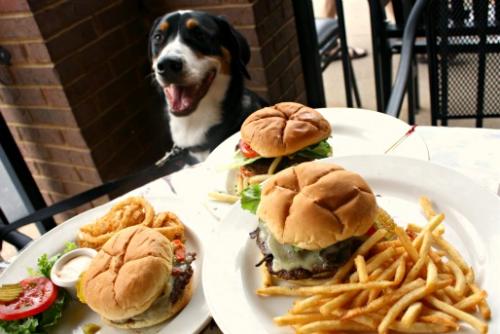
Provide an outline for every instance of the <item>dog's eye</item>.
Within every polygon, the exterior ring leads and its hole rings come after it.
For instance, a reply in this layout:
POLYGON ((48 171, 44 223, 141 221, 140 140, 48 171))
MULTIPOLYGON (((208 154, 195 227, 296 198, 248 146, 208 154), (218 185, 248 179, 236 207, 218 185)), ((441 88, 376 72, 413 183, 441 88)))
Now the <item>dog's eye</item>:
POLYGON ((153 39, 154 41, 160 43, 158 42, 162 42, 164 37, 163 34, 159 33, 155 33, 153 36, 153 39))
POLYGON ((203 40, 205 37, 205 35, 203 31, 198 27, 197 26, 194 30, 193 28, 192 34, 194 37, 195 38, 199 40, 203 40))

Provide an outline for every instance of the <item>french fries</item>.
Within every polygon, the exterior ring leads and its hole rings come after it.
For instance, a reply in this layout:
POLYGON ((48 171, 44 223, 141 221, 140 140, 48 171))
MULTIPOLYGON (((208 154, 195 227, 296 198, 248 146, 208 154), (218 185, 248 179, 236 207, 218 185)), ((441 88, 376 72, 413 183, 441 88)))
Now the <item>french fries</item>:
POLYGON ((256 291, 258 295, 265 296, 277 295, 286 296, 310 296, 315 294, 330 295, 334 295, 342 292, 360 290, 375 288, 386 288, 394 285, 393 281, 374 281, 376 282, 358 283, 351 283, 328 285, 304 287, 297 287, 275 286, 261 288, 256 291))
POLYGON ((428 197, 424 196, 421 196, 419 199, 419 203, 426 218, 429 220, 433 217, 437 215, 432 206, 432 202, 431 201, 428 197))
POLYGON ((480 320, 474 316, 458 309, 453 306, 441 301, 435 297, 429 296, 425 298, 430 304, 438 309, 442 310, 444 312, 464 321, 469 323, 473 327, 477 329, 480 333, 484 334, 488 332, 488 326, 485 322, 480 320))
POLYGON ((400 226, 395 228, 395 233, 399 239, 402 245, 405 249, 411 258, 414 262, 417 262, 419 258, 419 255, 416 249, 413 245, 408 237, 408 236, 403 230, 400 226))
POLYGON ((215 192, 209 192, 208 195, 209 199, 225 203, 232 204, 238 201, 239 200, 239 196, 234 195, 227 193, 221 192, 217 192, 213 191, 215 192))
POLYGON ((366 263, 364 258, 362 255, 358 255, 355 259, 355 261, 354 261, 356 266, 359 278, 360 283, 364 283, 368 281, 368 272, 366 267, 366 263))
POLYGON ((403 327, 410 328, 417 318, 421 312, 423 305, 421 302, 416 302, 409 306, 403 315, 401 319, 401 323, 403 327))
POLYGON ((403 333, 442 333, 459 330, 462 321, 467 323, 479 333, 483 334, 488 333, 488 321, 492 314, 486 300, 487 293, 476 285, 474 272, 455 248, 443 238, 445 230, 441 223, 445 218, 444 214, 435 212, 429 199, 423 196, 419 201, 428 222, 425 226, 409 225, 406 232, 398 226, 391 231, 397 238, 389 241, 385 239, 388 232, 380 229, 368 238, 343 266, 339 268, 333 278, 306 284, 280 285, 280 280, 267 277, 264 286, 256 291, 259 296, 294 296, 299 297, 287 314, 273 318, 277 326, 292 326, 297 333, 330 333, 375 332, 385 334, 394 332, 403 333))
POLYGON ((274 286, 273 285, 273 278, 268 269, 266 265, 262 265, 264 266, 261 266, 262 276, 262 282, 264 287, 274 286))

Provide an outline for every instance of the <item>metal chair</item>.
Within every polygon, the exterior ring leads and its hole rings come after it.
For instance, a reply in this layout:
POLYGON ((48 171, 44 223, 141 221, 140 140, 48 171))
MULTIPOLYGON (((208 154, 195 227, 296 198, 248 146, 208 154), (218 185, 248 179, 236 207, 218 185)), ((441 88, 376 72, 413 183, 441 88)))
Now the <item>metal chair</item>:
MULTIPOLYGON (((409 14, 414 2, 413 0, 391 0, 392 5, 394 12, 395 22, 389 22, 386 17, 385 10, 380 0, 369 0, 373 54, 377 107, 377 111, 386 112, 392 84, 392 56, 395 54, 401 54, 403 41, 402 37, 404 28, 409 14)), ((408 82, 408 119, 410 124, 414 124, 415 120, 415 115, 419 108, 418 71, 417 64, 414 55, 427 53, 425 39, 419 39, 412 50, 413 54, 410 71, 410 76, 412 80, 408 82)), ((417 29, 417 36, 421 37, 425 36, 425 31, 420 23, 417 29)))
POLYGON ((449 119, 476 118, 476 127, 483 127, 483 118, 500 117, 500 1, 476 0, 472 1, 452 0, 448 1, 432 1, 432 9, 426 12, 426 23, 429 46, 429 66, 431 97, 432 124, 437 125, 439 120, 442 125, 447 125, 449 119))
POLYGON ((468 118, 475 118, 477 127, 482 126, 483 119, 489 117, 500 117, 500 113, 498 92, 500 89, 498 77, 500 62, 500 32, 499 7, 498 3, 489 5, 489 0, 475 0, 473 5, 469 6, 470 1, 452 0, 445 1, 431 0, 417 0, 410 14, 404 30, 403 38, 402 53, 397 75, 386 110, 388 114, 398 117, 406 88, 409 80, 415 39, 419 19, 425 11, 425 25, 428 47, 428 57, 431 103, 432 124, 436 126, 439 119, 442 125, 447 125, 447 119, 468 118))
POLYGON ((332 62, 336 59, 341 52, 339 45, 339 30, 338 19, 334 18, 315 18, 315 24, 317 35, 318 45, 321 62, 321 70, 324 71, 328 66, 332 62))
POLYGON ((51 205, 38 210, 26 216, 9 223, 0 209, 0 249, 1 251, 3 240, 15 246, 18 250, 23 248, 33 240, 21 232, 15 231, 21 227, 34 223, 53 217, 53 216, 76 208, 79 206, 106 195, 118 196, 154 180, 174 172, 182 168, 188 158, 188 154, 186 150, 181 150, 169 158, 167 162, 159 166, 154 165, 120 179, 111 181, 51 205))
POLYGON ((388 114, 394 117, 398 118, 400 113, 404 96, 410 76, 410 72, 412 68, 413 56, 417 27, 417 24, 421 15, 424 10, 428 0, 417 0, 410 13, 406 22, 402 38, 403 43, 402 44, 400 61, 396 77, 385 111, 388 114))
POLYGON ((189 155, 187 150, 174 148, 168 158, 161 164, 151 166, 120 179, 110 181, 63 200, 50 206, 46 205, 16 144, 9 131, 3 118, 0 113, 0 147, 6 154, 7 158, 14 166, 14 170, 21 182, 21 186, 31 193, 30 199, 35 211, 10 223, 0 207, 0 251, 4 240, 20 250, 33 240, 16 229, 32 223, 37 223, 42 234, 56 226, 52 218, 53 216, 76 208, 103 196, 108 195, 113 197, 118 196, 147 183, 181 169, 185 164, 193 162, 189 155))

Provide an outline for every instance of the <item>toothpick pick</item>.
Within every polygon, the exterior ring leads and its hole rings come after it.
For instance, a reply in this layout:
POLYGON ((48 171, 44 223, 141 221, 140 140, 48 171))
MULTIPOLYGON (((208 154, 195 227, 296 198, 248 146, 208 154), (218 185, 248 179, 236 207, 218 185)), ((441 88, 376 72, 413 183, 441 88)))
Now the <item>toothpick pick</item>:
POLYGON ((417 125, 413 125, 408 131, 393 144, 383 153, 386 154, 391 151, 393 150, 398 146, 405 140, 414 132, 417 125))

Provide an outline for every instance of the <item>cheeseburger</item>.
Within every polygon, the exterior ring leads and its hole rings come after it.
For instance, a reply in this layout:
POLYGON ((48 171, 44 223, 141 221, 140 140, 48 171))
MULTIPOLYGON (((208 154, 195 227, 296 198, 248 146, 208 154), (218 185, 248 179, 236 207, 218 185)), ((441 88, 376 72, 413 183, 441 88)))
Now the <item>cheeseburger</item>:
POLYGON ((249 182, 249 178, 261 175, 265 176, 293 165, 306 161, 327 157, 331 155, 331 148, 326 139, 331 135, 331 128, 329 122, 317 111, 301 104, 292 102, 285 102, 258 110, 250 115, 244 122, 240 131, 241 139, 236 150, 235 163, 230 167, 239 167, 238 193, 249 184, 257 183, 263 179, 259 179, 255 182, 249 182))
POLYGON ((80 298, 84 300, 92 310, 99 314, 105 322, 112 326, 122 328, 140 328, 152 326, 171 318, 187 304, 192 295, 191 280, 193 272, 190 264, 194 259, 194 254, 186 254, 183 244, 178 240, 170 241, 160 233, 152 229, 142 226, 135 226, 121 230, 105 243, 84 274, 79 284, 78 293, 80 298))
POLYGON ((370 233, 378 210, 374 194, 362 177, 337 165, 318 162, 306 162, 281 171, 269 179, 262 187, 261 196, 256 212, 259 219, 259 226, 250 236, 255 239, 264 256, 257 266, 265 263, 270 273, 284 279, 322 278, 332 276, 340 266, 346 262, 370 233))

